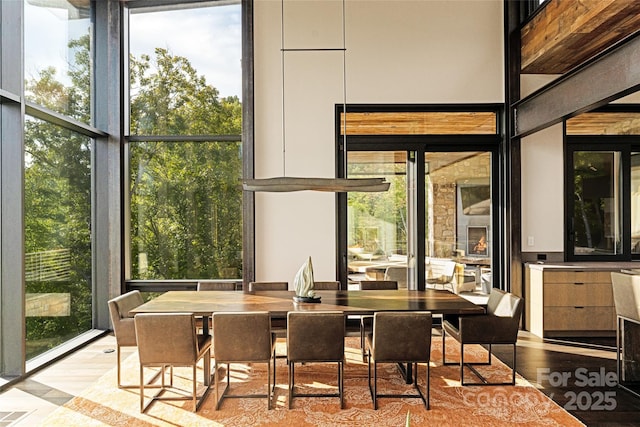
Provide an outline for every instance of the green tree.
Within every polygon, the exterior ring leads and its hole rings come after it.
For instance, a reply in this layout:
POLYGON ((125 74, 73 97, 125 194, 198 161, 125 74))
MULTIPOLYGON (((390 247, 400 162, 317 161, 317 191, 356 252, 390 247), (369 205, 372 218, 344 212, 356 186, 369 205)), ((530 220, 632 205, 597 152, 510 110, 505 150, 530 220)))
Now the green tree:
MULTIPOLYGON (((242 193, 240 183, 242 166, 239 142, 208 141, 204 142, 148 142, 131 144, 130 175, 132 276, 141 279, 167 279, 240 277, 242 233, 242 193)), ((198 74, 186 58, 172 55, 168 50, 157 48, 153 58, 148 55, 130 59, 131 91, 131 130, 135 135, 239 135, 241 131, 241 105, 237 97, 220 98, 217 90, 198 74)))
MULTIPOLYGON (((91 294, 91 139, 51 123, 29 117, 25 124, 25 249, 27 264, 27 293, 49 293, 66 294, 70 296, 71 308, 69 316, 55 317, 39 316, 26 318, 27 342, 27 357, 30 358, 90 329, 92 325, 91 294), (68 258, 44 263, 46 269, 38 268, 30 262, 51 252, 56 251, 68 254, 68 258)), ((63 113, 77 120, 88 122, 90 118, 90 98, 89 35, 69 43, 69 47, 75 53, 74 65, 70 70, 71 86, 66 86, 56 79, 56 70, 52 68, 43 69, 36 78, 25 81, 25 90, 30 100, 51 110, 63 113)))

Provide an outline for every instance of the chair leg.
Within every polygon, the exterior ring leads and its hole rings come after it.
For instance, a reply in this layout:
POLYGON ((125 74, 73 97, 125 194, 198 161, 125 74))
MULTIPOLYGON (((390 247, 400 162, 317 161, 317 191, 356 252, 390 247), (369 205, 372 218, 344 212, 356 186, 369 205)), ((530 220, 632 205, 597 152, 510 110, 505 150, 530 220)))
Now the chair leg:
MULTIPOLYGON (((196 376, 197 372, 196 368, 196 364, 194 363, 192 367, 192 396, 193 408, 193 412, 196 412, 198 408, 197 397, 197 385, 196 381, 197 377, 196 376)), ((205 372, 205 379, 206 377, 206 370, 205 372)))
POLYGON ((289 395, 288 402, 288 408, 291 409, 292 407, 293 394, 294 380, 294 362, 290 361, 289 362, 289 378, 288 391, 289 395))
POLYGON ((443 365, 451 366, 452 365, 458 365, 458 362, 447 362, 446 359, 446 333, 443 327, 442 329, 442 361, 443 365))
POLYGON ((338 386, 340 402, 340 408, 344 410, 344 382, 343 384, 344 378, 344 367, 343 362, 338 362, 338 386))
POLYGON ((426 378, 426 405, 427 409, 430 409, 430 363, 428 362, 427 361, 426 378))
POLYGON ((481 373, 476 370, 474 366, 485 365, 491 365, 492 356, 491 345, 489 345, 489 358, 488 362, 476 363, 464 363, 463 356, 463 346, 461 343, 461 360, 460 364, 461 384, 462 386, 473 385, 515 385, 516 367, 516 342, 512 344, 512 364, 513 362, 511 377, 511 381, 492 383, 488 382, 481 373), (482 382, 478 383, 474 383, 464 382, 464 373, 463 369, 466 365, 478 379, 479 378, 482 382))
POLYGON ((121 351, 120 346, 116 346, 117 368, 117 384, 119 388, 123 388, 122 384, 121 383, 121 351))
MULTIPOLYGON (((369 350, 368 355, 368 360, 367 364, 368 372, 368 385, 370 392, 372 400, 374 410, 377 409, 375 384, 373 387, 372 388, 371 379, 371 364, 372 356, 371 358, 371 353, 369 350)), ((375 363, 374 361, 374 365, 375 367, 375 363)), ((374 382, 375 383, 375 379, 374 382)))
POLYGON ((374 362, 374 374, 373 393, 373 398, 374 410, 377 410, 377 362, 374 362))
POLYGON ((622 319, 618 316, 616 316, 616 366, 617 380, 619 385, 622 381, 621 380, 621 347, 622 343, 621 334, 621 329, 622 319))
POLYGON ((140 413, 144 412, 144 379, 143 381, 144 374, 144 370, 143 366, 140 366, 139 379, 139 384, 140 404, 140 413))
MULTIPOLYGON (((271 363, 269 360, 267 363, 268 376, 267 389, 267 394, 266 392, 267 398, 267 404, 268 410, 272 410, 272 404, 271 395, 272 397, 271 390, 272 386, 271 385, 271 374, 272 376, 271 369, 271 363)), ((274 378, 274 383, 275 381, 275 371, 273 374, 274 378)))

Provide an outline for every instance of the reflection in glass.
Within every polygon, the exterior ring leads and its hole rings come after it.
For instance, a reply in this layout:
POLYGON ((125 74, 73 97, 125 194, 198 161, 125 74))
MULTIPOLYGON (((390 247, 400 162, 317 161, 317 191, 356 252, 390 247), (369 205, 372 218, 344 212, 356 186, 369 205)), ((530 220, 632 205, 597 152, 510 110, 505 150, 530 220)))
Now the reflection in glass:
POLYGON ((404 267, 404 271, 398 277, 399 287, 406 287, 407 243, 408 226, 407 222, 406 161, 406 151, 397 152, 348 152, 348 178, 384 177, 390 184, 389 191, 376 193, 354 192, 348 193, 348 260, 349 276, 351 280, 374 279, 383 280, 388 267, 392 264, 404 267))
POLYGON ((492 252, 491 227, 492 222, 491 201, 491 154, 487 152, 426 152, 425 156, 426 184, 425 197, 425 227, 426 279, 428 284, 437 285, 456 291, 472 291, 478 289, 488 292, 492 286, 491 263, 492 252), (452 269, 452 263, 456 263, 456 268, 452 269))
POLYGON ((25 240, 26 322, 26 351, 28 360, 92 328, 91 186, 91 140, 84 136, 46 122, 27 117, 25 125, 25 166, 24 177, 25 195, 24 206, 25 240))
POLYGON ((26 0, 25 4, 24 42, 25 82, 25 95, 27 99, 51 110, 74 118, 85 123, 90 124, 91 62, 91 38, 92 26, 90 17, 92 2, 64 0, 52 2, 37 2, 26 0))
POLYGON ((143 142, 130 144, 131 260, 131 279, 155 279, 242 278, 242 190, 240 185, 242 173, 240 142, 143 142))
POLYGON ((621 253, 621 240, 622 232, 620 187, 621 179, 621 172, 620 163, 621 153, 617 151, 574 151, 573 156, 574 186, 574 209, 573 224, 574 228, 573 251, 575 255, 601 254, 610 255, 621 253))

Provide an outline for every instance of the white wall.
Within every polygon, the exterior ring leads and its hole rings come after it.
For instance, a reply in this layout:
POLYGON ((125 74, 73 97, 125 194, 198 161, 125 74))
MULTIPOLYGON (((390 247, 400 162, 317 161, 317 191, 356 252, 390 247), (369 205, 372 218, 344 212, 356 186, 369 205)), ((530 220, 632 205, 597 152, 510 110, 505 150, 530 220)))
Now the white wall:
POLYGON ((564 248, 564 221, 563 130, 562 124, 558 124, 521 139, 522 179, 521 185, 522 205, 522 252, 562 252, 564 248))
MULTIPOLYGON (((351 103, 503 103, 502 0, 384 1, 346 0, 346 102, 351 103)), ((282 93, 281 2, 276 0, 256 0, 254 5, 255 57, 255 174, 257 178, 278 176, 335 177, 335 105, 344 103, 342 52, 285 52, 285 94, 282 93), (285 141, 283 145, 283 98, 285 141)), ((293 193, 256 193, 256 280, 293 280, 295 273, 309 255, 313 257, 315 279, 333 279, 335 275, 335 195, 330 193, 297 192, 293 193)), ((285 48, 342 48, 342 2, 338 0, 312 1, 287 1, 285 5, 285 48)))
MULTIPOLYGON (((522 217, 521 239, 523 252, 564 252, 564 171, 563 134, 562 124, 558 124, 521 139, 521 181, 522 217)), ((524 97, 559 77, 554 75, 521 75, 521 96, 524 97)))

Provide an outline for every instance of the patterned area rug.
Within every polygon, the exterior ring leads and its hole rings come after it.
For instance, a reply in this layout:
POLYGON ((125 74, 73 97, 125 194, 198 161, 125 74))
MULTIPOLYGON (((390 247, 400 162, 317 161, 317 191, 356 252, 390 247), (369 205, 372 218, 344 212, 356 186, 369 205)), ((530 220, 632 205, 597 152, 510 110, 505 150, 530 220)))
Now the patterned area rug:
MULTIPOLYGON (((582 426, 580 422, 518 375, 515 386, 460 386, 458 366, 442 366, 441 337, 434 335, 431 359, 431 410, 426 410, 419 398, 387 398, 378 400, 378 410, 373 410, 367 382, 367 363, 362 361, 358 338, 347 338, 345 374, 345 410, 339 408, 339 399, 334 397, 310 398, 300 397, 293 400, 293 409, 288 410, 287 369, 285 358, 277 359, 277 380, 275 409, 267 410, 266 398, 225 399, 220 410, 216 412, 213 388, 197 413, 192 413, 192 402, 170 401, 154 402, 143 415, 139 409, 140 401, 137 389, 117 389, 115 368, 106 374, 94 385, 52 413, 42 425, 51 426, 280 426, 284 425, 307 426, 405 426, 408 414, 411 426, 441 425, 450 426, 511 426, 515 424, 523 426, 582 426)), ((297 392, 335 393, 337 388, 337 369, 335 364, 296 365, 297 392)), ((266 392, 266 365, 231 365, 231 393, 262 393, 266 392)), ((378 393, 416 392, 413 388, 405 384, 396 365, 378 365, 378 393)), ((479 366, 480 372, 491 381, 508 381, 512 370, 494 357, 492 366, 479 366)), ((124 360, 123 369, 125 383, 136 383, 138 376, 137 353, 124 360)), ((468 346, 465 350, 465 361, 485 361, 488 353, 480 346, 468 346)), ((190 371, 175 370, 174 385, 190 391, 190 371)), ((458 360, 459 346, 453 341, 447 341, 447 361, 458 360)), ((419 384, 424 387, 426 367, 420 366, 419 384)), ((465 379, 475 380, 472 373, 465 369, 465 379)), ((149 389, 149 398, 157 390, 149 389)), ((198 378, 202 380, 202 372, 198 371, 198 378)))

